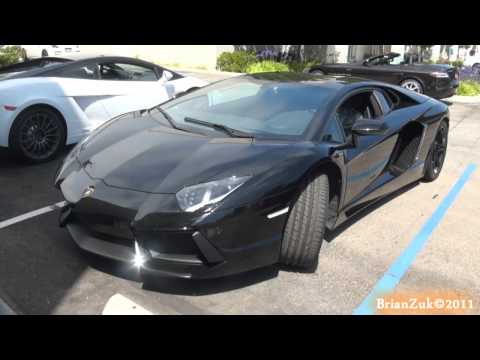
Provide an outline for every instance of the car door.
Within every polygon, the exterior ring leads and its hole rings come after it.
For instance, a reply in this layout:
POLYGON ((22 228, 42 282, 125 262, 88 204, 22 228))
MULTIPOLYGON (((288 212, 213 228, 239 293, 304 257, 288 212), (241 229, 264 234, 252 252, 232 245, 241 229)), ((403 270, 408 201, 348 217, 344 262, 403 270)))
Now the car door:
POLYGON ((79 112, 76 106, 73 106, 74 115, 68 118, 69 124, 69 131, 78 132, 78 134, 74 134, 80 137, 99 126, 111 118, 103 103, 107 99, 119 93, 117 89, 112 89, 100 81, 98 63, 94 62, 81 62, 54 72, 49 75, 61 89, 64 96, 72 100, 77 105, 81 112, 79 112))
POLYGON ((155 67, 126 61, 108 61, 99 63, 100 86, 109 96, 102 100, 104 106, 110 117, 115 117, 122 114, 134 111, 150 108, 168 100, 170 96, 165 85, 166 80, 156 71, 155 67))
POLYGON ((362 66, 359 66, 353 69, 352 75, 373 80, 395 84, 398 84, 400 80, 401 66, 388 63, 391 60, 387 57, 379 57, 369 62, 364 62, 362 66))
POLYGON ((387 165, 396 142, 395 137, 385 139, 383 135, 379 135, 357 136, 352 133, 352 128, 356 121, 364 119, 384 121, 382 110, 378 102, 373 90, 363 90, 348 97, 340 104, 335 114, 337 120, 342 126, 346 140, 354 145, 344 150, 344 159, 346 170, 346 188, 343 205, 346 206, 361 202, 361 198, 372 189, 372 185, 379 177, 385 169, 387 165))

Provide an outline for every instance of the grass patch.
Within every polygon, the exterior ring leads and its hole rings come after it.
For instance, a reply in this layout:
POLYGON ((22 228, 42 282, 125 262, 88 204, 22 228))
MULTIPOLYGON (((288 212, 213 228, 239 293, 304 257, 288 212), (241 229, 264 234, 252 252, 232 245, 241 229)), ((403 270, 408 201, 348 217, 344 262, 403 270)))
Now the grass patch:
POLYGON ((257 62, 249 65, 246 70, 247 73, 252 73, 273 72, 287 72, 291 70, 289 68, 287 64, 266 60, 268 61, 257 62))
POLYGON ((464 96, 473 96, 480 95, 480 83, 472 80, 466 80, 460 82, 459 87, 457 91, 457 95, 464 96))

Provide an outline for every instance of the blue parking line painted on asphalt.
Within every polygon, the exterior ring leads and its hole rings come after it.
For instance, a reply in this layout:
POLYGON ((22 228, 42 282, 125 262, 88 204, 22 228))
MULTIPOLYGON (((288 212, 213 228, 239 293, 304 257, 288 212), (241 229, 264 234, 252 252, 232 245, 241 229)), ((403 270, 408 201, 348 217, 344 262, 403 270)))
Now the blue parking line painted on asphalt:
POLYGON ((394 290, 394 289, 413 262, 419 252, 428 240, 431 234, 441 221, 449 208, 454 202, 462 189, 478 166, 474 164, 469 164, 460 178, 440 204, 435 211, 409 245, 395 262, 391 266, 364 300, 361 305, 354 310, 353 315, 371 315, 375 313, 375 302, 377 298, 394 290))

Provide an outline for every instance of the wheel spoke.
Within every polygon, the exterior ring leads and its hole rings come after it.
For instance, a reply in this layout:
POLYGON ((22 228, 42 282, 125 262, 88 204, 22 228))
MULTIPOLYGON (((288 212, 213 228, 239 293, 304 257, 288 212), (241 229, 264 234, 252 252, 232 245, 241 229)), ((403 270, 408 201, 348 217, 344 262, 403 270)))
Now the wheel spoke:
POLYGON ((59 123, 55 117, 50 116, 49 112, 40 111, 30 115, 28 118, 24 119, 23 124, 20 129, 17 136, 21 147, 24 153, 30 157, 36 159, 45 159, 54 153, 59 147, 61 139, 62 133, 59 123))

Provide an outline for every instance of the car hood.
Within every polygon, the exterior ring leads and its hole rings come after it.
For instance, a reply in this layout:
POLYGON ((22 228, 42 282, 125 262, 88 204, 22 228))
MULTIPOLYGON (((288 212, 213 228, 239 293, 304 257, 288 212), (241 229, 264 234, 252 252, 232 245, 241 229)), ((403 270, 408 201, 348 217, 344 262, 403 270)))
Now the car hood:
POLYGON ((235 175, 240 176, 254 175, 267 170, 290 157, 296 146, 287 143, 269 142, 260 142, 247 138, 213 137, 174 129, 157 121, 153 115, 140 115, 136 113, 117 119, 87 140, 77 157, 82 166, 91 178, 102 180, 107 185, 115 187, 151 193, 168 194, 175 193, 185 186, 221 179, 235 175))

